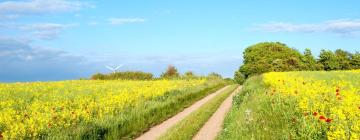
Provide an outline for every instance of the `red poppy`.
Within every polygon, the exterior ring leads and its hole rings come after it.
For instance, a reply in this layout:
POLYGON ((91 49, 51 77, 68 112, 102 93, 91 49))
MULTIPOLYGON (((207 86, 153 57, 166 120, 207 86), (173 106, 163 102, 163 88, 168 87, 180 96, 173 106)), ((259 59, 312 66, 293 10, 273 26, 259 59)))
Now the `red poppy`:
POLYGON ((326 118, 325 117, 321 115, 319 118, 321 120, 326 120, 326 118))
POLYGON ((328 118, 327 117, 326 122, 330 123, 330 122, 333 120, 328 118))
POLYGON ((336 92, 339 92, 341 90, 338 88, 337 87, 336 92))
POLYGON ((315 112, 314 111, 313 116, 317 116, 317 114, 319 113, 315 112))

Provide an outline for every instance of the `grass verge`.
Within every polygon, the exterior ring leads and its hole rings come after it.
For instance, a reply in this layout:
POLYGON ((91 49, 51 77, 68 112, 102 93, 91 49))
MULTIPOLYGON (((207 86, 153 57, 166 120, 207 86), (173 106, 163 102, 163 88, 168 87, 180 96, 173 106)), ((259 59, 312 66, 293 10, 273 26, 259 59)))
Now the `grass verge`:
POLYGON ((234 104, 231 110, 225 119, 224 124, 224 129, 220 134, 217 139, 220 140, 247 139, 294 139, 297 134, 298 127, 295 123, 294 119, 299 117, 303 114, 297 108, 295 99, 282 100, 278 95, 270 96, 265 95, 269 90, 269 86, 264 83, 261 76, 256 76, 247 80, 244 85, 240 94, 234 96, 233 104, 234 104))
POLYGON ((183 120, 178 123, 167 131, 164 135, 160 137, 160 140, 186 140, 190 139, 196 134, 212 115, 218 108, 221 104, 237 87, 237 85, 232 85, 232 86, 228 88, 228 89, 217 95, 212 99, 200 107, 199 109, 192 113, 183 120))
POLYGON ((153 126, 160 123, 181 111, 188 106, 189 106, 198 100, 218 90, 227 84, 223 82, 218 82, 217 84, 203 85, 203 86, 180 91, 181 90, 177 90, 171 91, 160 97, 143 103, 137 106, 128 109, 117 116, 100 121, 95 123, 81 124, 73 128, 62 130, 62 132, 51 134, 45 139, 132 139, 139 135, 153 126))

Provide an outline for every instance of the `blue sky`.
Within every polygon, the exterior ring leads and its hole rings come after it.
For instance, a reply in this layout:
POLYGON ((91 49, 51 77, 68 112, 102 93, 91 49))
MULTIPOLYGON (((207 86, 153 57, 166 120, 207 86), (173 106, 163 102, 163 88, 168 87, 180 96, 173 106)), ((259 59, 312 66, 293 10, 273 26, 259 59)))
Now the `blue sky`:
POLYGON ((233 73, 242 64, 242 53, 245 48, 253 44, 264 41, 279 41, 301 51, 310 47, 316 56, 322 48, 333 50, 339 48, 347 50, 351 52, 360 51, 360 1, 356 0, 338 1, 321 0, 315 1, 309 0, 295 1, 273 0, 264 1, 254 0, 250 1, 230 0, 183 0, 179 1, 149 0, 100 0, 94 1, 56 0, 14 0, 12 1, 0 1, 0 81, 4 82, 25 81, 40 81, 74 79, 82 77, 88 77, 95 72, 109 72, 104 65, 111 65, 126 64, 120 70, 137 70, 151 72, 158 76, 170 64, 175 65, 182 72, 190 70, 198 74, 206 74, 210 72, 217 72, 226 77, 232 77, 233 73))

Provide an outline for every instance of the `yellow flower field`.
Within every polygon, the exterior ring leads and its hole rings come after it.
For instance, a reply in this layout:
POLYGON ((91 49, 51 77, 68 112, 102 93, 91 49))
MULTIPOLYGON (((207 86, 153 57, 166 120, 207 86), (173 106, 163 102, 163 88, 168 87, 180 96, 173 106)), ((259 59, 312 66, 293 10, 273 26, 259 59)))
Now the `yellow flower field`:
POLYGON ((305 120, 304 129, 323 129, 326 133, 327 139, 353 139, 357 140, 360 139, 360 70, 355 70, 351 71, 320 72, 287 72, 279 73, 273 72, 264 74, 264 82, 270 86, 270 95, 276 94, 280 94, 281 98, 286 99, 292 98, 296 100, 298 104, 297 106, 303 113, 303 119, 305 120))
POLYGON ((145 81, 102 81, 77 80, 73 81, 45 82, 18 83, 8 84, 0 84, 0 136, 5 139, 17 138, 18 139, 40 137, 48 133, 53 129, 61 129, 75 126, 81 122, 89 122, 106 118, 112 117, 120 113, 125 109, 142 103, 147 100, 162 96, 168 91, 179 89, 179 90, 198 86, 206 83, 206 80, 167 80, 145 81))

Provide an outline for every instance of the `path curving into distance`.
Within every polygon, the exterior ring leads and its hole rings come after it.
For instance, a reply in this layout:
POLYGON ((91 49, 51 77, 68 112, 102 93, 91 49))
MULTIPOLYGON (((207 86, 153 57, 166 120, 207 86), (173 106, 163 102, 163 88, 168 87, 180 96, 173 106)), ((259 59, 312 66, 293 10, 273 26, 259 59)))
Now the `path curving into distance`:
POLYGON ((220 133, 223 128, 223 122, 225 118, 227 113, 231 108, 232 104, 233 96, 241 90, 241 86, 240 86, 234 91, 233 91, 231 95, 225 99, 225 100, 220 106, 217 110, 210 118, 195 136, 194 138, 193 136, 193 140, 212 140, 216 139, 217 135, 220 133))
POLYGON ((181 112, 172 117, 165 121, 160 124, 153 127, 148 131, 137 138, 135 139, 138 140, 155 140, 161 136, 163 134, 170 128, 186 117, 193 112, 199 108, 208 101, 210 100, 220 93, 230 87, 228 86, 225 87, 203 98, 181 112))

